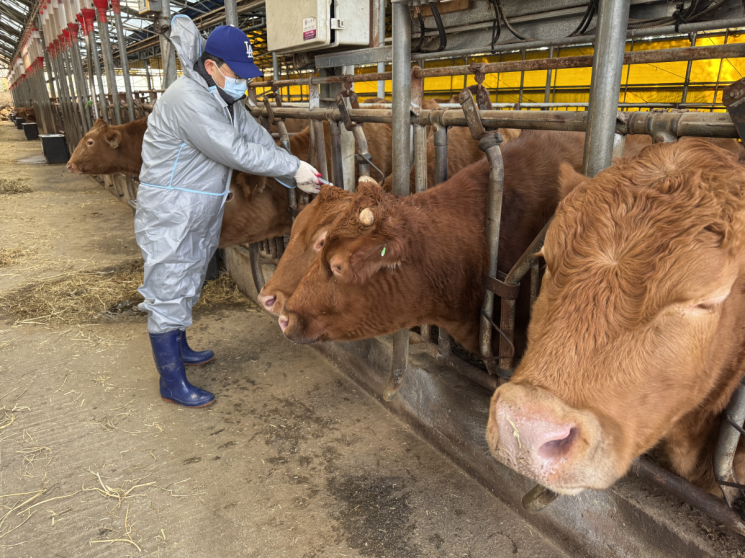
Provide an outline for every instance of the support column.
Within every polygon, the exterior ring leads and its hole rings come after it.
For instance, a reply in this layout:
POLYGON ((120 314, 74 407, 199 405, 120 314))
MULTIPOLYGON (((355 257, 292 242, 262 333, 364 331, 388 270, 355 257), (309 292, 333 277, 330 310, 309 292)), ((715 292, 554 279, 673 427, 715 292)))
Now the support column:
MULTIPOLYGON (((121 108, 119 100, 113 57, 106 13, 108 6, 108 0, 93 0, 98 12, 98 28, 101 39, 101 45, 106 76, 107 80, 108 92, 112 97, 112 102, 114 117, 114 122, 118 125, 122 124, 121 108)), ((168 6, 168 1, 163 4, 168 6)))
POLYGON ((593 76, 583 163, 583 174, 592 177, 611 164, 619 96, 629 12, 630 0, 600 0, 599 14, 593 63, 593 76))
MULTIPOLYGON (((386 0, 379 0, 379 13, 378 26, 379 46, 381 47, 385 46, 385 31, 386 33, 385 14, 386 0)), ((385 81, 382 80, 377 82, 377 94, 378 98, 385 99, 385 81)), ((385 73, 385 63, 378 63, 377 69, 378 73, 385 73)))
POLYGON ((104 90, 102 73, 99 58, 98 48, 96 39, 94 21, 95 23, 95 10, 84 8, 82 14, 86 24, 88 56, 88 66, 89 72, 95 72, 95 79, 98 89, 98 104, 100 105, 99 118, 103 118, 106 123, 110 123, 110 119, 107 108, 106 95, 104 90))
MULTIPOLYGON (((411 86, 411 30, 408 4, 393 1, 392 5, 393 27, 393 43, 392 47, 393 119, 392 141, 393 161, 393 186, 392 190, 395 195, 404 196, 409 194, 409 177, 411 166, 411 124, 410 120, 411 86)), ((408 368, 409 338, 409 329, 402 329, 394 334, 391 371, 383 396, 387 400, 394 398, 398 391, 408 368)))
POLYGON ((234 27, 238 27, 238 20, 237 5, 236 0, 224 0, 225 13, 226 17, 226 24, 234 27))
POLYGON ((117 34, 120 59, 122 70, 128 111, 129 121, 135 120, 134 104, 134 100, 132 92, 131 81, 129 70, 126 45, 121 15, 120 0, 111 0, 117 34))

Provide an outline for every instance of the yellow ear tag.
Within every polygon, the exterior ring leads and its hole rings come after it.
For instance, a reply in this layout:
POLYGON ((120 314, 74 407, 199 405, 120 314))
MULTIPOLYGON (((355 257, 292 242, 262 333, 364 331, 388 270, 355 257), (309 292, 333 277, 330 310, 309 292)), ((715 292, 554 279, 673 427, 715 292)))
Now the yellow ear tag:
POLYGON ((381 253, 381 257, 385 256, 386 251, 386 247, 384 247, 381 253))

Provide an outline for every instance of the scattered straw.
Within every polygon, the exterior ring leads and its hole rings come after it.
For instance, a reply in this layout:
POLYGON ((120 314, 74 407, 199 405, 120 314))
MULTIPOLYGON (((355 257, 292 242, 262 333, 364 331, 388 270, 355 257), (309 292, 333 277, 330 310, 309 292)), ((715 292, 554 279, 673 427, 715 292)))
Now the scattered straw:
POLYGON ((130 496, 130 494, 133 490, 149 486, 156 485, 155 481, 143 484, 138 483, 143 479, 138 479, 134 481, 127 481, 119 488, 112 488, 104 484, 99 474, 89 469, 89 472, 97 477, 101 488, 97 487, 86 488, 84 482, 81 491, 95 491, 106 497, 119 500, 112 510, 120 507, 123 500, 130 496), (134 484, 125 490, 124 485, 128 482, 133 482, 134 484))
MULTIPOLYGON (((106 316, 114 316, 135 308, 144 298, 136 291, 142 282, 142 261, 134 261, 98 271, 84 271, 67 274, 57 279, 40 281, 0 296, 0 309, 14 317, 17 324, 37 324, 46 325, 63 323, 68 324, 94 323, 106 316)), ((245 303, 249 300, 241 293, 235 283, 226 272, 222 272, 218 278, 205 284, 196 308, 245 303)))
POLYGON ((17 247, 13 248, 0 248, 0 267, 15 265, 21 260, 35 255, 39 251, 35 248, 17 247))
POLYGON ((203 288, 199 301, 195 307, 198 308, 215 306, 220 305, 226 305, 246 303, 249 299, 239 290, 237 285, 226 271, 221 271, 219 277, 211 281, 207 282, 203 288))
POLYGON ((0 178, 0 195, 5 195, 29 193, 33 192, 33 189, 23 183, 27 178, 0 178))

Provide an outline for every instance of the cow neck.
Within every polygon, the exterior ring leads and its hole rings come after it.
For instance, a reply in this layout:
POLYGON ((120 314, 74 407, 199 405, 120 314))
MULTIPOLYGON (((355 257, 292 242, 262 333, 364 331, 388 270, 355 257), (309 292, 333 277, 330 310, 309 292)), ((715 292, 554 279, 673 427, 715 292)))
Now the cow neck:
POLYGON ((290 137, 290 147, 293 155, 304 161, 309 162, 310 150, 310 128, 308 127, 300 132, 290 137))
POLYGON ((121 157, 125 164, 123 172, 134 175, 139 175, 142 164, 142 148, 144 136, 147 126, 147 118, 142 118, 116 127, 122 135, 122 140, 118 149, 121 149, 121 157))

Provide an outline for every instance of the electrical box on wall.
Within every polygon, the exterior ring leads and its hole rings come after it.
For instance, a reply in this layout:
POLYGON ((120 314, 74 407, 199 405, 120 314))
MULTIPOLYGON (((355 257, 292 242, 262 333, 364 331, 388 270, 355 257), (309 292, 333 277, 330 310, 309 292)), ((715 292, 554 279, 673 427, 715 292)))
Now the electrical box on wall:
POLYGON ((370 45, 371 15, 370 10, 371 0, 272 0, 266 3, 267 46, 269 51, 280 53, 322 50, 338 47, 366 47, 370 45))
POLYGON ((150 13, 159 12, 162 10, 162 0, 138 0, 138 13, 141 15, 150 13))

